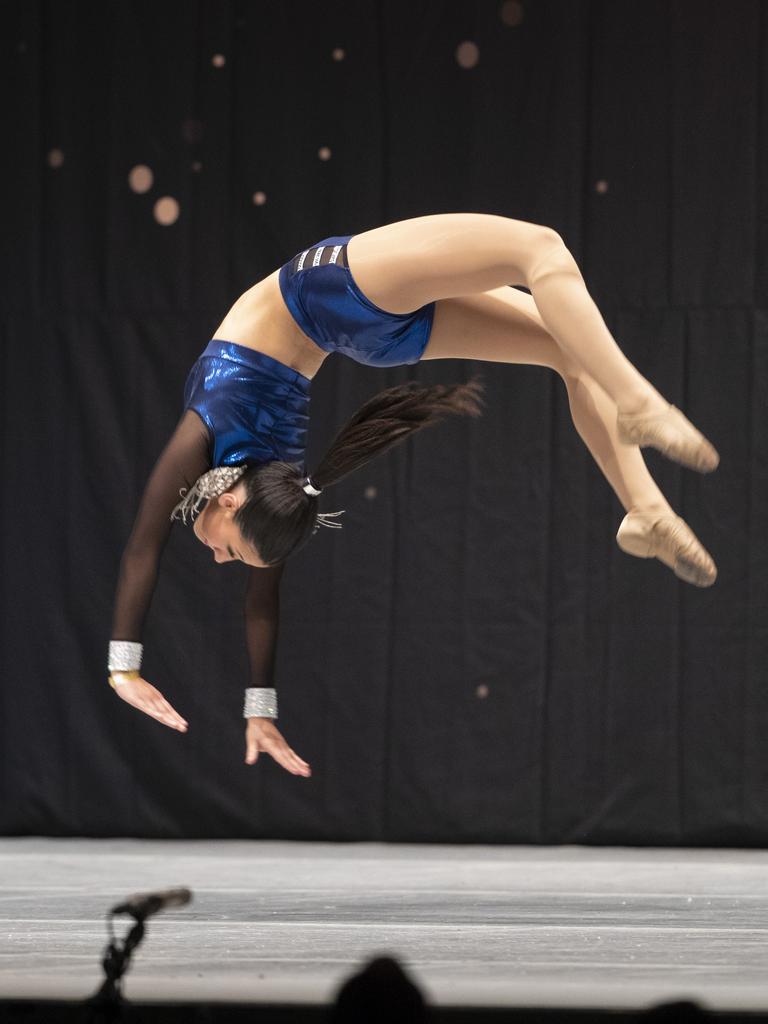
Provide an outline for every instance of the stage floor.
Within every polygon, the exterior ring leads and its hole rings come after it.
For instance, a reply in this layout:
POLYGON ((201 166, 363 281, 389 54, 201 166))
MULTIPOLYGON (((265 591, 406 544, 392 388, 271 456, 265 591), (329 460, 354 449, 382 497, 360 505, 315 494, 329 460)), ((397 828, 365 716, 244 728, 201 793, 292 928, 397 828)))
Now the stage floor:
MULTIPOLYGON (((690 998, 716 1010, 768 1009, 768 851, 648 850, 609 848, 412 845, 240 841, 59 840, 24 838, 0 840, 0 998, 86 998, 101 980, 100 958, 106 941, 104 918, 108 908, 132 892, 187 886, 195 893, 190 906, 152 918, 125 985, 127 998, 248 1002, 329 1003, 342 982, 373 955, 395 955, 434 1005, 643 1008, 664 1000, 690 998)), ((120 917, 117 932, 124 935, 128 919, 120 917)))

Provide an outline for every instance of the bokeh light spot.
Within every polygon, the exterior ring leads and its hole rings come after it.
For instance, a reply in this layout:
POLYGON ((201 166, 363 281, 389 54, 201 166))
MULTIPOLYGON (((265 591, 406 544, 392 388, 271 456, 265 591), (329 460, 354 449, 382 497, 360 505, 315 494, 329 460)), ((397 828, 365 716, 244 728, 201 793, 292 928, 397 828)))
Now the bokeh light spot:
POLYGON ((202 164, 200 160, 196 160, 191 163, 191 168, 193 172, 200 172, 202 169, 202 164))
POLYGON ((524 17, 524 7, 521 0, 506 0, 501 5, 500 12, 500 16, 503 23, 508 26, 513 27, 520 25, 524 17))
POLYGON ((476 689, 476 696, 480 699, 484 699, 488 697, 489 693, 489 687, 485 684, 479 684, 476 689))
POLYGON ((266 194, 262 191, 258 191, 254 193, 252 198, 254 205, 258 205, 260 206, 265 204, 267 199, 266 194))
POLYGON ((595 187, 595 191, 600 194, 604 194, 607 193, 609 186, 607 181, 603 179, 596 181, 595 187))
POLYGON ((154 206, 154 216, 157 222, 163 226, 167 226, 175 223, 179 216, 180 211, 179 204, 175 198, 168 196, 164 196, 157 200, 154 206))
POLYGON ((154 179, 152 170, 146 165, 139 164, 133 167, 129 173, 128 179, 130 187, 135 193, 145 193, 152 187, 154 179))
POLYGON ((318 151, 318 156, 321 160, 326 161, 331 158, 331 151, 329 147, 323 146, 318 151))
POLYGON ((212 58, 212 62, 213 66, 219 68, 223 67, 226 63, 226 59, 224 55, 219 53, 220 54, 215 54, 212 58))
POLYGON ((47 155, 47 162, 51 168, 57 168, 61 167, 64 161, 64 152, 59 148, 54 148, 49 151, 47 155))
POLYGON ((338 47, 332 51, 332 56, 333 60, 338 61, 342 61, 345 57, 345 49, 338 47))
POLYGON ((456 50, 456 59, 459 65, 463 68, 468 69, 476 66, 479 60, 479 48, 473 41, 465 41, 460 43, 456 50))
POLYGON ((477 62, 480 58, 480 51, 478 46, 469 39, 466 39, 456 47, 456 59, 460 68, 474 68, 477 62))
POLYGON ((377 487, 373 485, 370 485, 365 488, 364 495, 366 499, 371 500, 375 499, 377 497, 378 493, 377 487))

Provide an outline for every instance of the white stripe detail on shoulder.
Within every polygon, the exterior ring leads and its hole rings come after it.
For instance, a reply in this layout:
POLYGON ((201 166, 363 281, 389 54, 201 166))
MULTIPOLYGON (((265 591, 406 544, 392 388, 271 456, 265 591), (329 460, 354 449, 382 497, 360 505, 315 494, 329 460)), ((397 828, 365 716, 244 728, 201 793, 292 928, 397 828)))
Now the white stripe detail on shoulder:
POLYGON ((303 269, 304 262, 309 251, 310 250, 306 250, 302 252, 299 262, 297 266, 297 272, 303 269))
POLYGON ((332 254, 329 261, 331 263, 336 263, 338 255, 342 247, 341 245, 336 245, 333 249, 332 254))
POLYGON ((313 262, 313 266, 315 267, 319 265, 322 254, 324 250, 325 246, 319 246, 315 254, 313 262))

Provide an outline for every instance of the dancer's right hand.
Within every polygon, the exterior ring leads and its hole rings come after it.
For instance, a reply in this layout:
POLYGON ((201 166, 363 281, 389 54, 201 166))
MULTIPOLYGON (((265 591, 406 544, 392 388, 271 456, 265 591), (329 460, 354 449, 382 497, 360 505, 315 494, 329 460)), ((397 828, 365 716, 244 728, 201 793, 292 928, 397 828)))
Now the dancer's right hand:
MULTIPOLYGON (((142 677, 124 679, 114 687, 116 693, 128 703, 166 725, 186 733, 188 723, 179 715, 158 690, 142 677)), ((119 673, 115 673, 117 677, 119 680, 119 673)))

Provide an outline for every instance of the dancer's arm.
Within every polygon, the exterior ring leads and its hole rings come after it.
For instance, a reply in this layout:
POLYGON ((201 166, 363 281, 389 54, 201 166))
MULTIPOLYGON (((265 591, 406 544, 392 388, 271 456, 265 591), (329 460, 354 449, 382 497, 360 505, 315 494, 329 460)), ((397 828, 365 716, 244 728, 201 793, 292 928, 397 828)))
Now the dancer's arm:
MULTIPOLYGON (((265 568, 251 568, 245 597, 245 617, 246 641, 250 664, 250 687, 272 687, 279 619, 279 587, 283 569, 283 563, 265 568)), ((311 774, 310 766, 291 749, 270 718, 252 717, 247 719, 246 732, 246 764, 256 763, 260 752, 267 752, 281 765, 289 771, 306 777, 311 774)))
MULTIPOLYGON (((143 625, 155 586, 162 552, 172 525, 170 514, 180 499, 179 489, 191 487, 199 476, 210 468, 210 445, 207 427, 194 411, 186 410, 150 474, 120 564, 114 608, 111 639, 140 642, 143 625)), ((146 680, 139 678, 116 686, 116 692, 129 703, 167 725, 178 728, 187 723, 146 680)))
MULTIPOLYGON (((121 560, 113 618, 112 639, 141 642, 141 632, 156 582, 161 555, 171 527, 170 514, 180 499, 179 489, 191 487, 199 476, 210 468, 209 436, 205 425, 193 410, 187 410, 157 461, 147 482, 134 524, 121 560)), ((283 569, 281 565, 250 569, 245 604, 246 641, 250 665, 251 687, 272 687, 279 614, 279 584, 283 569)), ((309 766, 288 745, 271 719, 254 717, 246 720, 247 763, 253 764, 261 751, 269 753, 278 763, 295 774, 310 775, 309 766)), ((146 679, 140 677, 117 685, 116 691, 124 700, 170 727, 185 731, 187 723, 146 679)))
POLYGON ((284 565, 280 564, 264 568, 250 567, 245 597, 245 620, 246 642, 250 665, 250 687, 272 687, 277 635, 279 623, 279 587, 284 565))

